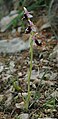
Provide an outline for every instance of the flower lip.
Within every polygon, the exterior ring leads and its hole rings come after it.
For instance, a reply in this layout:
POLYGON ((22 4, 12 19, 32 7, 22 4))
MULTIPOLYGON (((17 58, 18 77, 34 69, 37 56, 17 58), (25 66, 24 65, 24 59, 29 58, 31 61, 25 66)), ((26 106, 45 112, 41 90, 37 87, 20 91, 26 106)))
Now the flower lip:
POLYGON ((35 41, 36 45, 41 46, 43 44, 40 42, 38 42, 37 38, 35 41))
POLYGON ((42 42, 39 42, 37 38, 35 37, 37 36, 33 36, 32 38, 36 44, 37 46, 41 46, 42 44, 42 42))
POLYGON ((32 30, 30 24, 25 31, 26 33, 30 33, 31 31, 32 30))
POLYGON ((28 19, 27 15, 24 13, 24 15, 23 19, 28 19))

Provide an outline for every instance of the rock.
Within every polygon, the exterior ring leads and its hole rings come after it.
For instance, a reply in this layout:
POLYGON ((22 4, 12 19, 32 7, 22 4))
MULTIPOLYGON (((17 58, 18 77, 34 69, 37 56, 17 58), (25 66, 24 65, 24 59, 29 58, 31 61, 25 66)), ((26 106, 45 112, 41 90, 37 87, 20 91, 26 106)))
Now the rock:
POLYGON ((5 107, 9 107, 11 105, 12 99, 12 94, 11 93, 6 95, 7 99, 5 102, 5 107))
POLYGON ((49 7, 48 16, 49 21, 51 25, 52 30, 54 34, 58 41, 58 0, 51 0, 49 7))
POLYGON ((57 73, 53 73, 52 71, 52 74, 50 76, 50 80, 56 80, 57 76, 57 73))
POLYGON ((21 27, 18 27, 18 33, 22 32, 21 31, 21 27))
POLYGON ((5 92, 6 97, 7 96, 8 98, 8 94, 12 95, 10 93, 15 91, 13 87, 13 85, 9 87, 11 88, 9 89, 5 92))
POLYGON ((14 38, 16 35, 16 29, 13 29, 11 33, 14 38))
POLYGON ((34 70, 32 70, 31 76, 31 80, 35 80, 39 75, 39 72, 34 70))
POLYGON ((4 68, 5 67, 1 65, 0 68, 0 74, 3 70, 4 68))
POLYGON ((6 75, 2 77, 3 82, 8 81, 8 79, 13 75, 8 74, 4 74, 6 75))
MULTIPOLYGON (((36 79, 37 79, 38 75, 39 77, 39 72, 35 70, 32 70, 31 76, 30 80, 33 81, 36 79)), ((25 75, 25 80, 29 79, 28 78, 28 74, 25 75)))
POLYGON ((58 91, 55 90, 51 95, 53 98, 58 98, 58 91))
POLYGON ((51 28, 51 26, 49 22, 48 22, 44 24, 43 25, 40 29, 41 30, 48 29, 46 28, 51 28))
POLYGON ((15 104, 16 108, 20 109, 24 109, 24 102, 20 102, 22 103, 17 103, 15 104))
POLYGON ((12 10, 9 15, 11 16, 17 14, 18 11, 16 10, 12 10))
POLYGON ((54 86, 55 84, 55 82, 48 80, 49 81, 44 81, 45 83, 46 84, 50 86, 54 86))
POLYGON ((39 84, 40 80, 39 79, 36 79, 32 82, 36 85, 37 84, 39 84))
POLYGON ((0 94, 0 102, 2 102, 4 95, 0 94))
POLYGON ((44 76, 45 72, 43 71, 39 73, 39 77, 40 79, 44 76))
POLYGON ((18 14, 16 14, 9 16, 9 15, 5 17, 2 18, 0 22, 1 26, 0 24, 1 28, 1 32, 3 32, 7 30, 7 26, 12 20, 18 16, 18 14))
POLYGON ((10 68, 14 68, 15 66, 15 65, 14 61, 10 61, 10 65, 9 63, 10 67, 10 68))
POLYGON ((11 17, 7 16, 2 18, 0 23, 1 25, 1 32, 3 32, 5 28, 6 25, 10 23, 10 18, 11 17))
POLYGON ((14 61, 10 61, 10 65, 9 63, 10 67, 9 65, 10 72, 12 72, 12 73, 16 71, 15 67, 14 69, 15 65, 14 61))
POLYGON ((36 89, 36 85, 34 84, 32 84, 32 88, 36 89))
POLYGON ((19 117, 21 118, 19 119, 29 119, 29 114, 27 113, 23 113, 22 114, 21 113, 19 117))
POLYGON ((49 56, 50 60, 56 59, 57 63, 58 61, 58 45, 56 45, 56 46, 53 50, 53 51, 49 56))
MULTIPOLYGON (((22 96, 25 97, 29 94, 25 92, 23 93, 22 94, 22 96)), ((21 97, 21 94, 21 93, 18 93, 18 96, 21 97)))
POLYGON ((47 74, 46 73, 44 77, 47 79, 50 79, 50 75, 52 74, 48 73, 47 74))
POLYGON ((54 73, 53 72, 45 74, 44 78, 45 77, 47 79, 51 80, 55 80, 57 77, 57 73, 54 73))
POLYGON ((22 52, 20 51, 25 50, 29 48, 30 46, 29 40, 25 42, 20 38, 18 37, 16 38, 14 38, 8 42, 6 41, 8 40, 0 40, 0 54, 1 52, 4 53, 9 53, 22 52))
POLYGON ((19 72, 18 75, 19 78, 23 77, 23 76, 22 72, 19 72))

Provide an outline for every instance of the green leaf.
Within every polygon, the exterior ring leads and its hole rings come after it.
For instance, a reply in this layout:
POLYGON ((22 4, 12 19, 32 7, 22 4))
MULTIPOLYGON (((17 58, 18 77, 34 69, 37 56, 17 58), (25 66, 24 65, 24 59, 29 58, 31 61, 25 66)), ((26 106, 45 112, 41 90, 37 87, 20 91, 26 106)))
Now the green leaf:
POLYGON ((18 86, 17 82, 14 82, 13 85, 15 89, 15 90, 20 91, 22 90, 20 86, 18 86))
POLYGON ((51 98, 50 100, 46 101, 47 102, 43 104, 44 107, 53 108, 54 110, 55 106, 55 98, 51 98))

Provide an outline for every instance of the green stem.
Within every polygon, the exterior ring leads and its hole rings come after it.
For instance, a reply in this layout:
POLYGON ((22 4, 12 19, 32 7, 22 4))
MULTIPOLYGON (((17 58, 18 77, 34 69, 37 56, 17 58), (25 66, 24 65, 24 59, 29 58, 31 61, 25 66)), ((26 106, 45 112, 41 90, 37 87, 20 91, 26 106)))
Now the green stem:
POLYGON ((28 96, 27 105, 27 109, 28 109, 30 98, 30 79, 32 70, 32 66, 33 54, 33 40, 32 39, 33 33, 31 33, 30 38, 30 67, 28 77, 28 96))

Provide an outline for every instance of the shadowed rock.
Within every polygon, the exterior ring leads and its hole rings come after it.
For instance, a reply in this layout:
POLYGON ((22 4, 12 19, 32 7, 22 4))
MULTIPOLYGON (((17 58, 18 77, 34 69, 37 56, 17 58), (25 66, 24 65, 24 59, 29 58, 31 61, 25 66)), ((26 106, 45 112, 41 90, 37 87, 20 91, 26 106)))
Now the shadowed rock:
POLYGON ((51 25, 52 30, 56 37, 58 38, 58 0, 52 0, 49 7, 49 11, 48 18, 49 16, 49 21, 51 25))

